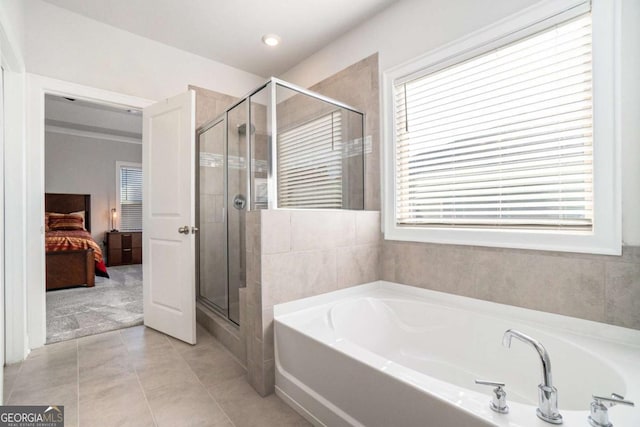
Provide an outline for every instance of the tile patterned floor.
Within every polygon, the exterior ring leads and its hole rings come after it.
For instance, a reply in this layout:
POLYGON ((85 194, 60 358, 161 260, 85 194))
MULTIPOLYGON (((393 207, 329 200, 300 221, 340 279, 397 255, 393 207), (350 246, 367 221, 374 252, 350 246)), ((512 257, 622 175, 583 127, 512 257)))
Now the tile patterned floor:
POLYGON ((108 267, 110 278, 96 277, 96 286, 91 288, 81 287, 51 291, 46 292, 47 326, 47 343, 51 343, 129 327, 142 324, 143 314, 142 265, 132 265, 128 266, 108 267))
POLYGON ((5 404, 61 404, 65 406, 65 427, 154 426, 257 426, 263 427, 309 426, 307 422, 274 395, 262 398, 246 382, 244 369, 222 345, 204 329, 198 326, 198 345, 191 346, 143 326, 129 328, 48 345, 32 352, 24 362, 4 367, 5 404))

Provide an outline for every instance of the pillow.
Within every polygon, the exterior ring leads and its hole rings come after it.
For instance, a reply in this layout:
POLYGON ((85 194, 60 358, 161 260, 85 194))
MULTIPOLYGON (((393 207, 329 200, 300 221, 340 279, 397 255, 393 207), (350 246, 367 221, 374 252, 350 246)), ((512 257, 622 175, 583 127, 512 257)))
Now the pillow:
POLYGON ((75 212, 68 213, 70 214, 68 215, 77 215, 81 217, 83 225, 84 225, 85 221, 85 211, 83 210, 75 212))
POLYGON ((49 224, 50 216, 51 212, 45 212, 45 217, 44 221, 45 227, 45 232, 51 231, 50 230, 49 224))
POLYGON ((83 223, 83 217, 80 215, 72 214, 68 214, 50 213, 49 218, 49 229, 54 231, 59 230, 84 230, 83 223))

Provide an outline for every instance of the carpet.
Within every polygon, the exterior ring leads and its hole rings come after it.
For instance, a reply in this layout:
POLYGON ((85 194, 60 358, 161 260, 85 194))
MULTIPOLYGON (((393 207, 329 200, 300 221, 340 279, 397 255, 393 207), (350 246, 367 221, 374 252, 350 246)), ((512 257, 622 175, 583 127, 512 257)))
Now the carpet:
POLYGON ((108 267, 109 278, 96 277, 95 287, 91 288, 82 287, 50 291, 46 293, 46 319, 47 344, 142 324, 143 320, 142 265, 112 267, 108 267))

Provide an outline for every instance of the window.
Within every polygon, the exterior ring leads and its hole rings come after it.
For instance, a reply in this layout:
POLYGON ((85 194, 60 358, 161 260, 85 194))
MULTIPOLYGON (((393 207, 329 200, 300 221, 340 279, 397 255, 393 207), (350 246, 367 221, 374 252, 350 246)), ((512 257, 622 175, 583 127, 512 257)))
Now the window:
MULTIPOLYGON (((506 29, 530 15, 545 13, 542 5, 462 41, 453 44, 435 54, 385 74, 386 100, 391 103, 392 120, 387 119, 387 131, 392 133, 393 147, 387 147, 387 160, 392 159, 384 171, 394 175, 387 180, 385 235, 392 239, 610 253, 619 252, 616 191, 614 170, 597 169, 615 157, 615 134, 595 133, 597 123, 605 123, 607 118, 594 104, 607 98, 594 90, 594 75, 601 76, 601 89, 612 76, 602 76, 595 68, 592 27, 590 2, 566 1, 564 10, 547 11, 547 19, 532 19, 530 25, 506 29), (602 191, 607 185, 612 196, 610 206, 593 204, 608 199, 602 191), (486 43, 469 47, 484 38, 486 43)), ((598 58, 600 66, 606 63, 606 53, 598 58)))
POLYGON ((329 114, 278 133, 278 207, 283 208, 333 208, 340 209, 343 205, 342 143, 341 112, 334 112, 329 114))
POLYGON ((117 196, 119 205, 120 221, 120 231, 142 231, 142 189, 143 183, 142 168, 141 164, 117 162, 118 192, 117 196))
POLYGON ((396 202, 396 219, 399 224, 444 224, 454 226, 570 227, 592 229, 592 135, 591 18, 588 14, 525 39, 445 69, 395 85, 398 176, 396 202))

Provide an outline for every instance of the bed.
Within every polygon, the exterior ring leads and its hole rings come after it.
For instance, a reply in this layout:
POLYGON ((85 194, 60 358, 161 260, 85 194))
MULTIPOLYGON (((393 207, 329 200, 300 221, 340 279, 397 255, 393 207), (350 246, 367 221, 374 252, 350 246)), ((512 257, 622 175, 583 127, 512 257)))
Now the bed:
MULTIPOLYGON (((45 193, 45 226, 46 270, 46 290, 58 289, 79 286, 94 287, 96 274, 108 277, 99 245, 91 237, 91 200, 90 195, 76 194, 63 194, 45 193), (81 213, 84 218, 82 225, 85 230, 49 229, 51 222, 50 213, 63 214, 81 213)), ((56 219, 64 217, 57 215, 56 219)))

